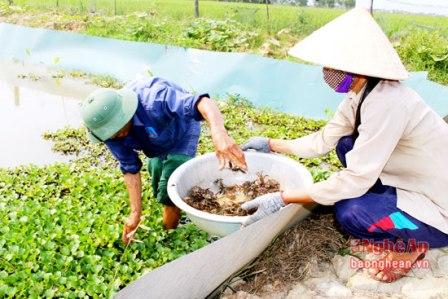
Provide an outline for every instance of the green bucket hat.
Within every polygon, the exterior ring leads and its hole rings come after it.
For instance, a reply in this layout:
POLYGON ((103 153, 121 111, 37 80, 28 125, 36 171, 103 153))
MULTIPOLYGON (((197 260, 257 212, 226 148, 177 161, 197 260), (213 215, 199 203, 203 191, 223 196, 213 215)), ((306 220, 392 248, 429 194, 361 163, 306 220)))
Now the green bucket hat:
POLYGON ((137 109, 138 101, 137 95, 131 90, 125 89, 115 90, 113 89, 101 88, 89 94, 82 104, 81 109, 81 114, 84 124, 88 131, 88 138, 95 143, 103 142, 109 139, 126 125, 133 117, 137 109))

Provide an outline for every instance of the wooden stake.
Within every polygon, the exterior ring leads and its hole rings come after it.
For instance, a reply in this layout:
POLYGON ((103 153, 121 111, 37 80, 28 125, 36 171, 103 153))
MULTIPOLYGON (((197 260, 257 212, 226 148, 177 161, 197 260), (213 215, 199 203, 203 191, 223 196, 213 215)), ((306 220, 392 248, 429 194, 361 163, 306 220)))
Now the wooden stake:
POLYGON ((269 29, 271 29, 270 26, 270 20, 269 5, 269 0, 265 0, 266 8, 267 24, 269 34, 271 30, 269 29))
POLYGON ((197 19, 199 16, 199 0, 195 0, 194 2, 194 6, 195 16, 197 19))

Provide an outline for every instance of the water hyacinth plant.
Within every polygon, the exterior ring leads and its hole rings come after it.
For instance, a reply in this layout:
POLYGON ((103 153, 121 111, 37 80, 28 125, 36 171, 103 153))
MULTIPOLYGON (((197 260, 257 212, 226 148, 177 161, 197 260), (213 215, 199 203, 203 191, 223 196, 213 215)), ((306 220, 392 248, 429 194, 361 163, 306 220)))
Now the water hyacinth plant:
MULTIPOLYGON (((13 169, 0 169, 0 297, 64 297, 69 298, 106 297, 110 296, 143 274, 172 260, 202 247, 209 242, 209 236, 190 223, 184 224, 175 230, 165 231, 162 224, 161 209, 153 197, 147 172, 143 171, 144 188, 143 195, 143 215, 142 224, 135 235, 138 240, 125 248, 120 238, 123 221, 129 212, 127 192, 116 162, 103 145, 97 145, 87 142, 84 128, 67 128, 62 130, 45 134, 45 138, 53 141, 55 151, 76 156, 73 162, 42 167, 32 166, 23 166, 13 169)), ((219 103, 226 120, 226 127, 237 142, 241 143, 251 136, 263 135, 275 138, 295 138, 319 129, 326 121, 311 120, 266 109, 257 109, 247 101, 237 96, 231 96, 228 100, 219 103)), ((339 164, 333 153, 325 157, 302 161, 312 170, 316 179, 323 179, 333 170, 338 169, 339 164)), ((213 146, 207 127, 203 125, 203 132, 199 146, 199 153, 212 152, 213 146)))

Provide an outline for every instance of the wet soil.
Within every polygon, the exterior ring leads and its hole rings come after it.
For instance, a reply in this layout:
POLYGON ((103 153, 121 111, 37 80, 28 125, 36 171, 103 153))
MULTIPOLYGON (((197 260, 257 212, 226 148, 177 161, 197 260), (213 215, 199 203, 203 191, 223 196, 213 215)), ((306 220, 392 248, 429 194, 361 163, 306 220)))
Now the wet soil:
POLYGON ((280 186, 278 182, 267 176, 260 173, 258 173, 256 179, 252 181, 247 181, 241 184, 229 185, 225 185, 222 179, 217 180, 214 182, 220 190, 216 193, 209 189, 196 186, 189 191, 188 196, 184 197, 184 201, 191 206, 197 209, 214 214, 230 216, 245 216, 249 214, 241 208, 241 204, 257 197, 268 193, 277 192, 280 190, 280 186))

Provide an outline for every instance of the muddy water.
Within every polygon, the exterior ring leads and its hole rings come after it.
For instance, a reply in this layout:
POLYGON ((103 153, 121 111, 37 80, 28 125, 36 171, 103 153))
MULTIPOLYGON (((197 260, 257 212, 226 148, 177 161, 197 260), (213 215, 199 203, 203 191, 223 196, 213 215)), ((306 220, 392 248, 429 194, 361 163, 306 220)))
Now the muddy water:
POLYGON ((0 157, 0 167, 13 167, 24 164, 46 165, 55 162, 67 161, 70 158, 51 152, 51 142, 42 139, 42 133, 49 130, 54 130, 68 126, 73 126, 77 127, 81 125, 79 104, 80 100, 69 97, 52 94, 44 91, 8 83, 0 81, 0 130, 1 134, 0 157))

